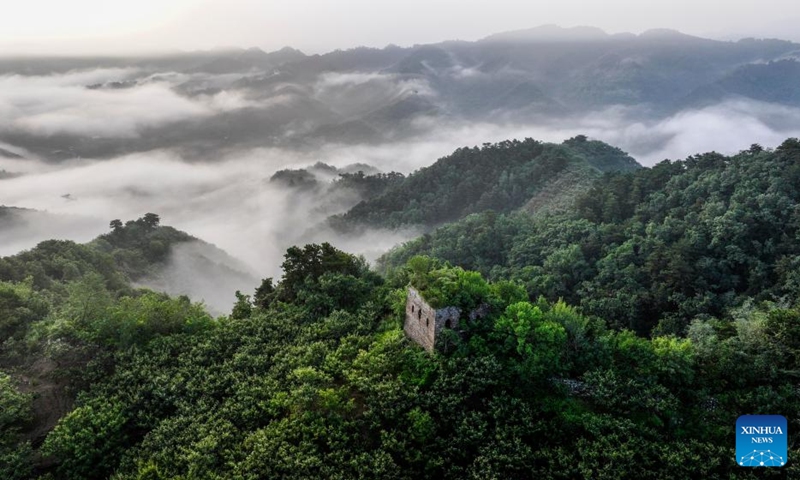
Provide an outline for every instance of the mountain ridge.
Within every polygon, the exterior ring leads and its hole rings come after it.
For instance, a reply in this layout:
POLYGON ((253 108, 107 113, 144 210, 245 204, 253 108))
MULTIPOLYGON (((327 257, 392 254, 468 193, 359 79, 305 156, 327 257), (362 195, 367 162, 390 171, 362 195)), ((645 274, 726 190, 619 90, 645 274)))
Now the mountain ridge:
POLYGON ((513 140, 470 148, 464 147, 409 175, 397 184, 389 186, 381 195, 361 202, 344 214, 331 217, 330 223, 342 232, 361 226, 397 228, 404 226, 422 225, 428 227, 456 220, 468 214, 489 210, 503 212, 518 209, 527 203, 571 165, 582 166, 587 179, 609 172, 634 170, 642 167, 634 159, 619 149, 583 136, 578 136, 559 144, 544 143, 528 138, 522 141, 513 140))
MULTIPOLYGON (((489 40, 440 42, 409 47, 355 48, 308 56, 289 47, 269 53, 259 49, 230 49, 146 57, 94 58, 32 58, 0 59, 0 75, 46 76, 111 68, 101 84, 125 86, 114 95, 134 95, 159 84, 178 103, 190 102, 201 114, 174 117, 154 124, 143 121, 123 131, 96 138, 62 127, 46 136, 19 121, 0 128, 0 139, 46 160, 59 161, 75 157, 100 158, 158 149, 174 149, 193 159, 213 159, 231 148, 285 147, 290 148, 318 148, 333 141, 349 144, 371 144, 423 137, 431 120, 454 128, 474 120, 497 125, 546 125, 556 121, 574 121, 611 110, 624 113, 624 121, 656 123, 682 112, 706 108, 710 97, 717 103, 742 99, 777 106, 798 105, 793 85, 797 63, 784 63, 765 68, 770 62, 797 62, 800 44, 770 40, 716 41, 662 30, 595 40, 600 34, 596 29, 565 29, 547 27, 533 30, 533 41, 500 36, 489 40), (540 48, 536 46, 537 37, 555 36, 540 48), (763 88, 747 87, 757 76, 763 88), (570 40, 572 33, 581 41, 570 40)), ((779 129, 794 128, 785 119, 779 129)))

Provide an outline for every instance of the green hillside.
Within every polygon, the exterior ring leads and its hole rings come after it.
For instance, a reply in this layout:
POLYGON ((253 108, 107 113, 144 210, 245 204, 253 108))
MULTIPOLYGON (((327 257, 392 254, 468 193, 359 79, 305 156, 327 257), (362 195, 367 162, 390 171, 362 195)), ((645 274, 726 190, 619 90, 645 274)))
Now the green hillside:
MULTIPOLYGON (((480 478, 660 478, 756 479, 762 473, 736 466, 732 436, 737 417, 744 414, 779 414, 795 420, 800 413, 796 374, 800 369, 799 263, 800 259, 800 141, 792 138, 773 151, 756 146, 731 157, 711 153, 624 172, 597 173, 570 203, 552 187, 609 165, 608 148, 577 137, 578 146, 518 142, 544 155, 570 150, 574 169, 564 168, 540 194, 533 211, 502 209, 468 215, 393 251, 384 258, 380 275, 360 259, 326 243, 292 247, 285 253, 282 278, 253 284, 254 295, 232 292, 237 301, 229 315, 213 318, 192 300, 133 288, 131 281, 163 263, 171 247, 192 237, 160 224, 154 214, 128 223, 112 222, 112 231, 87 245, 52 240, 0 263, 0 479, 334 478, 447 479, 480 478), (436 306, 457 305, 464 311, 457 330, 443 330, 431 355, 403 334, 407 286, 414 285, 436 306), (467 312, 480 305, 487 315, 470 320, 467 312)), ((797 429, 789 429, 790 460, 799 454, 797 429)), ((792 460, 774 476, 792 478, 800 474, 792 460)), ((504 148, 489 146, 454 157, 463 160, 504 148)))
POLYGON ((363 226, 395 228, 406 225, 434 226, 459 219, 468 214, 489 210, 506 212, 519 208, 547 187, 550 182, 569 171, 583 170, 585 176, 598 176, 601 172, 635 170, 641 166, 619 149, 580 136, 567 141, 560 145, 544 143, 531 139, 507 141, 495 144, 485 144, 481 147, 463 148, 408 176, 403 181, 388 187, 384 193, 372 199, 361 202, 346 213, 332 218, 331 223, 340 230, 346 231, 363 226))
POLYGON ((609 174, 598 180, 575 201, 569 211, 534 217, 524 213, 497 214, 492 212, 466 217, 398 248, 383 258, 386 267, 403 265, 412 255, 426 254, 498 279, 513 279, 524 283, 531 297, 563 298, 587 312, 609 320, 613 325, 646 334, 654 331, 683 335, 692 320, 699 318, 724 317, 731 308, 742 306, 747 300, 793 302, 800 285, 796 270, 800 260, 800 215, 796 206, 800 195, 800 145, 797 140, 788 140, 773 152, 756 147, 731 157, 710 153, 623 174, 609 174))
MULTIPOLYGON (((781 413, 793 419, 800 411, 793 378, 782 373, 796 369, 800 352, 794 339, 800 315, 796 308, 764 305, 737 310, 735 321, 697 320, 684 338, 663 336, 647 339, 608 329, 603 320, 587 316, 563 302, 529 301, 524 288, 511 282, 487 283, 480 275, 418 256, 385 280, 366 269, 363 261, 325 244, 289 249, 280 283, 263 282, 252 303, 243 295, 230 317, 213 320, 187 301, 146 293, 114 299, 91 275, 67 285, 72 293, 46 315, 28 310, 28 341, 47 335, 38 356, 42 362, 58 361, 62 388, 82 392, 42 442, 27 443, 35 401, 18 370, 0 376, 0 398, 3 403, 0 474, 5 478, 128 479, 151 478, 392 478, 396 479, 529 478, 753 478, 734 464, 731 431, 740 412, 781 413), (444 337, 432 356, 404 337, 401 327, 406 282, 411 280, 458 303, 489 304, 489 314, 444 337), (81 369, 62 370, 66 357, 81 369)), ((48 291, 8 283, 0 285, 5 296, 33 306, 47 301, 48 291)), ((791 462, 783 473, 796 476, 797 467, 791 462)))

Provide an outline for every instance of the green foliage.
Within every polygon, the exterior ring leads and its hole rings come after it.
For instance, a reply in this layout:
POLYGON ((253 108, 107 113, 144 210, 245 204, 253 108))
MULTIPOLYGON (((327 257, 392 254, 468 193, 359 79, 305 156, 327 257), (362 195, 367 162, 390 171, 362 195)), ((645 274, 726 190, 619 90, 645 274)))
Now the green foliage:
POLYGON ((314 174, 304 169, 293 170, 288 169, 278 171, 270 177, 270 182, 277 183, 289 187, 304 190, 311 190, 319 187, 320 183, 314 174))
POLYGON ((622 150, 597 140, 590 140, 584 135, 579 135, 563 142, 564 145, 583 155, 587 159, 589 164, 602 172, 624 172, 633 171, 643 168, 635 160, 622 150))
POLYGON ((31 324, 47 315, 50 306, 44 296, 33 289, 33 279, 29 277, 26 281, 20 283, 0 282, 0 338, 4 342, 0 349, 0 353, 7 355, 14 352, 16 343, 23 340, 31 324))
POLYGON ((101 236, 87 245, 80 245, 70 241, 50 240, 41 243, 34 248, 11 257, 0 258, 0 281, 23 283, 30 277, 34 289, 51 291, 57 294, 64 294, 61 285, 79 279, 88 274, 102 275, 108 289, 115 293, 127 293, 131 291, 129 281, 138 279, 160 267, 166 262, 172 245, 176 243, 192 241, 194 237, 170 227, 160 226, 160 220, 157 214, 148 213, 143 217, 123 224, 120 220, 111 221, 112 232, 101 236))
MULTIPOLYGON (((113 370, 120 352, 141 347, 154 339, 179 333, 192 335, 211 328, 215 323, 201 305, 193 304, 185 297, 171 299, 165 295, 135 290, 129 281, 163 265, 172 243, 191 240, 189 236, 168 227, 161 227, 158 215, 149 214, 123 225, 119 220, 111 221, 112 232, 87 245, 80 245, 66 241, 46 241, 29 251, 0 260, 0 368, 12 372, 15 382, 2 377, 3 418, 0 422, 0 478, 28 478, 38 457, 27 438, 41 437, 59 416, 64 414, 78 392, 105 377, 113 370), (38 399, 36 411, 30 409, 31 395, 38 399), (22 395, 16 386, 31 394, 22 395)), ((93 468, 89 461, 84 469, 93 468)))
POLYGON ((113 470, 115 460, 125 445, 125 425, 127 420, 122 405, 114 399, 101 399, 97 398, 92 403, 76 408, 60 421, 58 425, 47 438, 42 448, 43 454, 55 456, 61 460, 58 471, 63 478, 80 479, 106 478, 113 470))
POLYGON ((387 174, 379 173, 371 175, 367 175, 360 171, 355 173, 340 173, 338 178, 334 183, 334 188, 341 188, 350 189, 356 191, 362 199, 368 200, 382 194, 389 188, 399 184, 404 180, 405 176, 401 173, 393 172, 387 174))
POLYGON ((599 142, 584 140, 570 140, 561 145, 545 144, 531 139, 508 141, 471 148, 462 148, 405 178, 394 182, 380 195, 357 205, 345 214, 331 219, 333 226, 346 231, 362 225, 395 228, 404 225, 414 224, 436 226, 448 221, 453 221, 472 213, 487 211, 508 212, 520 207, 546 187, 549 181, 554 180, 573 166, 581 166, 595 175, 602 171, 628 171, 640 166, 624 152, 599 142))
POLYGON ((192 241, 197 239, 185 233, 170 227, 160 225, 160 217, 156 214, 148 213, 136 220, 127 221, 123 226, 121 221, 115 220, 110 223, 111 232, 99 237, 88 246, 110 255, 117 267, 129 278, 135 280, 145 276, 162 265, 167 259, 173 244, 192 241))
POLYGON ((561 374, 563 370, 567 335, 563 326, 558 323, 548 319, 549 315, 545 314, 539 307, 526 302, 520 302, 509 305, 502 316, 496 321, 494 334, 498 342, 504 344, 504 354, 517 364, 522 376, 535 381, 539 379, 545 380, 551 376, 561 374))
MULTIPOLYGON (((71 366, 57 377, 80 393, 75 408, 60 419, 37 453, 22 437, 31 420, 31 399, 7 376, 0 376, 0 477, 30 479, 39 454, 49 455, 51 478, 398 478, 749 478, 732 460, 731 428, 742 413, 777 413, 796 419, 800 413, 796 379, 800 369, 800 311, 794 303, 800 285, 797 211, 800 143, 790 140, 773 152, 754 147, 732 158, 711 154, 618 174, 603 175, 570 214, 532 216, 508 211, 530 192, 519 189, 534 177, 581 161, 598 170, 626 165, 624 153, 578 136, 559 148, 530 141, 461 150, 434 168, 444 187, 424 190, 427 173, 400 180, 374 199, 385 222, 435 222, 482 210, 409 244, 385 257, 386 281, 368 269, 365 261, 325 244, 289 248, 281 281, 264 280, 252 298, 239 292, 232 315, 215 321, 188 299, 132 289, 127 281, 164 259, 169 245, 182 239, 151 215, 130 223, 112 222, 112 232, 87 247, 57 241, 0 262, 0 328, 10 336, 3 345, 6 358, 35 358, 71 366), (461 318, 459 331, 447 330, 437 352, 430 355, 404 336, 405 288, 410 282, 433 306, 486 307, 482 318, 461 318), (503 187, 480 190, 472 171, 503 187), (411 199, 400 208, 386 199, 411 199)), ((790 445, 798 445, 798 433, 790 429, 790 445)), ((35 371, 23 362, 17 370, 25 374, 35 371)), ((790 464, 786 476, 798 475, 790 464)))
POLYGON ((33 249, 11 257, 0 258, 0 281, 22 282, 31 277, 34 289, 59 291, 59 284, 75 280, 88 273, 93 273, 101 275, 113 290, 125 290, 128 286, 124 277, 118 270, 111 257, 89 246, 76 244, 69 241, 50 240, 41 243, 33 249))
POLYGON ((279 299, 289 301, 294 300, 303 288, 307 281, 315 282, 326 273, 336 273, 344 275, 356 276, 365 273, 368 269, 365 261, 337 249, 328 243, 324 243, 320 245, 314 244, 307 245, 302 248, 294 247, 288 248, 282 267, 284 273, 279 287, 279 299))
POLYGON ((168 335, 180 332, 191 332, 203 330, 214 326, 214 321, 200 304, 193 304, 184 296, 173 299, 164 294, 142 291, 132 296, 125 296, 115 300, 105 288, 102 277, 95 275, 88 275, 79 281, 67 285, 68 296, 65 302, 57 308, 52 321, 45 325, 47 337, 78 341, 113 350, 122 350, 145 343, 160 335, 168 335))
POLYGON ((249 318, 252 312, 252 306, 251 301, 249 296, 243 294, 239 291, 236 291, 235 294, 237 301, 235 305, 231 314, 231 318, 238 319, 249 318))
POLYGON ((384 271, 399 266, 415 255, 427 255, 450 264, 479 271, 491 279, 511 279, 525 284, 531 299, 543 294, 550 302, 562 298, 582 308, 584 312, 606 319, 613 327, 631 329, 641 335, 660 334, 684 335, 693 318, 710 316, 720 318, 752 297, 757 301, 796 297, 800 289, 800 243, 800 215, 795 207, 800 198, 800 147, 791 138, 774 151, 752 148, 730 158, 715 153, 695 156, 680 162, 665 161, 651 168, 605 175, 577 201, 572 212, 557 215, 495 214, 491 212, 468 216, 409 243, 385 256, 381 261, 384 271))
MULTIPOLYGON (((455 306, 466 312, 472 311, 484 303, 494 300, 495 291, 482 277, 479 273, 465 270, 459 267, 453 268, 426 256, 416 256, 409 259, 402 273, 396 272, 395 286, 404 286, 403 280, 408 279, 408 283, 420 292, 428 304, 435 308, 440 308, 448 306, 455 306)), ((513 283, 504 283, 499 287, 506 297, 515 297, 519 295, 513 283)))
MULTIPOLYGON (((289 275, 296 298, 252 306, 244 294, 239 299, 248 306, 212 328, 191 328, 209 321, 195 305, 151 293, 111 301, 106 315, 85 314, 85 321, 72 324, 116 351, 115 367, 83 393, 78 405, 49 435, 42 449, 59 463, 54 472, 62 478, 391 478, 537 477, 552 478, 639 476, 665 478, 701 472, 707 478, 728 478, 737 472, 731 457, 730 430, 740 412, 778 411, 790 417, 800 413, 792 378, 784 372, 796 367, 798 346, 793 333, 799 316, 795 310, 767 304, 750 304, 735 312, 735 327, 713 319, 694 321, 687 339, 665 336, 648 340, 629 331, 615 332, 562 301, 526 301, 524 289, 515 282, 487 283, 480 275, 418 256, 396 276, 402 283, 415 276, 448 295, 490 299, 491 313, 466 331, 447 352, 430 355, 404 338, 399 321, 404 314, 402 288, 385 289, 364 269, 346 270, 361 263, 333 250, 320 262, 322 248, 295 249, 289 267, 306 274, 301 282, 289 275), (769 351, 780 351, 778 369, 770 370, 769 351), (745 364, 756 370, 745 376, 737 366, 745 364), (682 464, 666 468, 679 454, 682 464)), ((74 299, 64 311, 82 313, 81 289, 100 288, 99 276, 71 285, 74 299)), ((281 283, 270 290, 272 295, 287 287, 281 283)))
POLYGON ((272 278, 267 278, 262 280, 262 282, 254 293, 253 302, 256 306, 263 308, 268 308, 270 304, 274 301, 276 290, 272 278))
POLYGON ((32 455, 30 443, 20 441, 19 434, 32 420, 31 396, 18 392, 10 375, 0 371, 0 477, 6 479, 13 480, 29 478, 32 468, 32 455))
POLYGON ((376 279, 331 272, 326 272, 316 279, 308 277, 303 287, 297 294, 296 301, 306 307, 311 314, 324 316, 338 310, 355 311, 366 302, 371 295, 376 279))
POLYGON ((135 345, 143 345, 159 336, 167 336, 178 333, 190 333, 202 331, 213 327, 215 322, 200 304, 193 304, 187 297, 183 296, 174 299, 162 293, 146 292, 139 296, 133 297, 124 297, 113 305, 96 321, 90 326, 89 333, 93 341, 119 350, 129 348, 135 345))
POLYGON ((13 384, 12 378, 4 372, 0 372, 0 443, 7 444, 8 436, 12 435, 21 427, 31 419, 31 400, 30 396, 18 392, 13 384))

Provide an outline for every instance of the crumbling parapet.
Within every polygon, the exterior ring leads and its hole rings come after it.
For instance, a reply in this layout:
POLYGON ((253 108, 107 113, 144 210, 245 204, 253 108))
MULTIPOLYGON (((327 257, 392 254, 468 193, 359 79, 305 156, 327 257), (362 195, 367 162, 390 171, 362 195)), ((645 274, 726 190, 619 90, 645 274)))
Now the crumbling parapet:
POLYGON ((416 289, 409 287, 407 296, 405 322, 404 323, 404 331, 408 337, 416 342, 429 352, 433 352, 435 343, 435 334, 436 310, 431 307, 422 297, 416 289))
MULTIPOLYGON (((420 345, 431 354, 435 350, 436 342, 443 330, 448 329, 460 331, 461 310, 455 306, 451 306, 435 309, 427 303, 418 290, 409 286, 407 297, 404 327, 405 334, 411 339, 420 345)), ((470 320, 483 317, 488 313, 488 305, 483 305, 468 314, 470 320)))

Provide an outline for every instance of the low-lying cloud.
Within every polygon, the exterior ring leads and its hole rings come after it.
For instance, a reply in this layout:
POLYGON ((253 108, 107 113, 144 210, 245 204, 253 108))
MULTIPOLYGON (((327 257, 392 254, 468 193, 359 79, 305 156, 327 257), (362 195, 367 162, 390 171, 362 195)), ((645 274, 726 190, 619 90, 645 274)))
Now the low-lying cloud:
MULTIPOLYGON (((0 149, 26 158, 0 155, 0 170, 23 174, 0 180, 0 205, 32 208, 61 218, 55 223, 44 218, 0 232, 0 255, 8 255, 52 237, 85 241, 101 233, 112 219, 134 219, 149 211, 160 214, 163 221, 215 245, 241 260, 254 278, 278 275, 284 249, 298 243, 328 241, 343 249, 373 258, 419 232, 368 231, 357 237, 341 236, 321 226, 326 217, 350 207, 357 197, 339 197, 336 203, 321 192, 300 192, 267 180, 279 169, 305 167, 320 161, 339 167, 361 162, 383 170, 407 173, 431 164, 459 147, 526 137, 557 143, 581 133, 624 149, 645 165, 713 150, 731 155, 756 143, 773 148, 789 137, 800 136, 800 109, 734 98, 709 107, 686 110, 660 120, 631 108, 611 108, 581 116, 490 123, 468 122, 445 115, 416 117, 413 131, 426 133, 382 143, 327 143, 311 150, 271 146, 266 138, 262 148, 241 148, 234 145, 212 160, 196 161, 167 148, 104 159, 75 159, 57 163, 39 162, 18 147, 0 142, 0 149)), ((206 89, 232 80, 197 78, 191 94, 177 92, 193 78, 184 74, 149 76, 135 69, 104 69, 53 76, 25 77, 16 75, 0 77, 0 141, 3 130, 20 130, 42 136, 64 133, 90 138, 129 138, 183 119, 208 118, 218 113, 291 101, 290 94, 255 101, 238 91, 206 89), (136 81, 126 88, 85 88, 89 85, 136 81)), ((316 99, 345 114, 360 114, 409 92, 434 97, 425 82, 401 79, 391 74, 325 74, 311 88, 316 99)), ((218 306, 232 296, 232 289, 217 296, 210 293, 217 286, 189 281, 194 270, 185 265, 192 251, 182 250, 175 255, 174 270, 159 279, 173 286, 179 284, 218 306)))
MULTIPOLYGON (((274 273, 286 246, 304 239, 306 232, 332 212, 319 208, 330 200, 296 192, 267 181, 276 170, 308 166, 320 161, 337 166, 365 163, 386 171, 410 172, 430 164, 461 146, 526 137, 557 142, 578 134, 585 134, 623 148, 645 165, 651 165, 663 159, 681 159, 691 154, 714 150, 724 153, 735 153, 755 143, 774 148, 789 136, 800 136, 800 110, 752 102, 733 101, 699 110, 682 112, 662 121, 625 123, 625 111, 610 111, 582 118, 571 125, 563 119, 550 125, 492 124, 437 124, 436 120, 425 120, 429 135, 378 145, 330 144, 313 151, 299 151, 277 148, 260 148, 232 153, 214 162, 192 163, 169 151, 154 151, 99 161, 76 160, 56 165, 43 164, 29 160, 0 159, 0 169, 15 170, 26 164, 28 173, 19 177, 0 181, 0 204, 108 220, 135 218, 146 212, 160 213, 167 224, 174 225, 217 245, 253 266, 256 271, 274 273)), ((375 251, 389 247, 406 236, 375 232, 373 237, 347 241, 347 246, 356 251, 375 251)), ((30 243, 46 238, 46 232, 40 232, 30 243)))
POLYGON ((20 131, 35 135, 48 136, 58 134, 76 135, 91 138, 136 138, 143 128, 156 128, 169 123, 187 119, 208 117, 218 113, 252 106, 238 93, 225 91, 214 94, 200 95, 190 98, 176 93, 174 86, 189 80, 187 75, 169 75, 147 76, 135 69, 100 69, 56 75, 38 76, 9 75, 0 77, 0 120, 5 131, 20 131), (105 85, 117 82, 118 87, 105 85))
MULTIPOLYGON (((78 215, 102 220, 106 226, 111 219, 134 219, 149 211, 160 214, 164 223, 186 231, 221 248, 242 260, 254 272, 261 276, 276 275, 286 248, 297 242, 330 240, 344 248, 374 257, 408 236, 395 232, 373 232, 356 239, 339 237, 324 229, 309 233, 309 229, 321 223, 329 214, 338 213, 352 204, 356 199, 332 209, 329 197, 294 190, 268 180, 276 170, 312 164, 318 159, 286 151, 265 149, 246 152, 214 163, 189 163, 171 153, 162 151, 131 155, 103 161, 73 161, 0 183, 0 204, 22 206, 55 214, 78 215)), ((32 231, 27 248, 48 237, 48 232, 32 231)), ((343 155, 331 160, 343 166, 352 162, 352 157, 343 155)))
POLYGON ((585 124, 581 129, 584 133, 624 149, 644 165, 650 166, 664 159, 679 160, 693 154, 715 151, 726 154, 734 154, 757 142, 765 147, 775 147, 790 137, 800 137, 800 109, 744 99, 733 99, 700 109, 685 110, 663 120, 639 121, 627 121, 623 110, 611 110, 586 117, 585 124))
POLYGON ((338 113, 348 116, 365 113, 386 105, 408 94, 430 97, 436 96, 436 92, 432 89, 426 80, 417 78, 407 78, 392 74, 370 72, 368 73, 325 73, 319 76, 313 87, 314 98, 321 101, 338 113))

